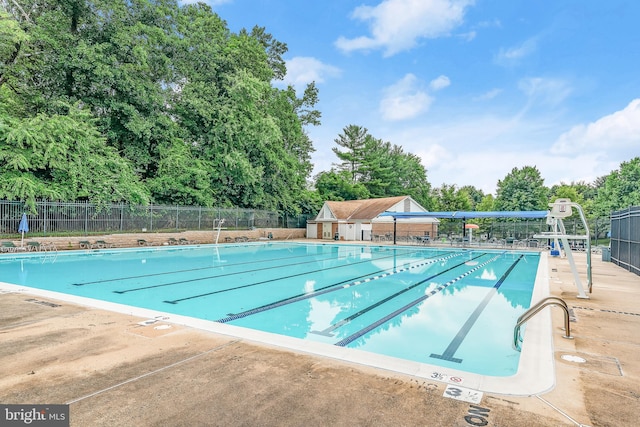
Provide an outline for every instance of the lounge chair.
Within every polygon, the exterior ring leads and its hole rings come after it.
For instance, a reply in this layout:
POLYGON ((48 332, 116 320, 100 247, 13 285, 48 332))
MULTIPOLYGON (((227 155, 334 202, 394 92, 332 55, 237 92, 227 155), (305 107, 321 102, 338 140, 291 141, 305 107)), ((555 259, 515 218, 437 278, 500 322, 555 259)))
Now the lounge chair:
POLYGON ((179 241, 174 238, 168 238, 168 244, 171 245, 179 245, 180 243, 179 241))
POLYGON ((48 251, 56 251, 57 253, 57 248, 54 242, 45 242, 40 245, 41 250, 48 251))
POLYGON ((110 243, 103 240, 97 240, 94 245, 94 247, 99 248, 112 248, 113 246, 114 245, 110 243))
POLYGON ((80 248, 83 249, 89 249, 93 248, 93 244, 91 242, 87 241, 79 241, 80 248))
POLYGON ((430 243, 430 237, 428 236, 416 236, 414 237, 418 244, 426 245, 430 243))
POLYGON ((57 251, 57 248, 53 242, 48 242, 42 243, 35 241, 29 241, 31 242, 27 242, 27 248, 26 246, 27 251, 57 251))
POLYGON ((39 251, 43 250, 43 249, 42 245, 39 242, 35 241, 31 241, 27 242, 27 250, 30 251, 39 251))
POLYGON ((196 244, 197 242, 198 241, 190 240, 189 240, 185 238, 180 238, 179 240, 179 244, 184 245, 196 244))
POLYGON ((153 246, 154 244, 143 239, 138 239, 137 242, 139 246, 153 246))
POLYGON ((2 252, 11 252, 26 251, 26 248, 17 246, 11 241, 4 241, 2 242, 2 246, 1 248, 2 252))

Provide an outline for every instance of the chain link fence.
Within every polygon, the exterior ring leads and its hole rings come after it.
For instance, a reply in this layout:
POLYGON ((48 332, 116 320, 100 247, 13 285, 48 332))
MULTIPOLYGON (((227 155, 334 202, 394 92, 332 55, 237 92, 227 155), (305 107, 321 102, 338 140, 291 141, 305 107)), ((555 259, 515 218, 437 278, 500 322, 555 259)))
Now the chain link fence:
POLYGON ((611 262, 628 270, 640 276, 640 205, 622 210, 612 212, 611 217, 611 262))
MULTIPOLYGON (((223 220, 223 226, 228 229, 277 228, 305 228, 307 216, 301 215, 296 217, 284 216, 275 211, 235 208, 214 208, 182 206, 138 205, 116 204, 101 206, 86 202, 59 202, 39 201, 36 205, 36 214, 28 214, 29 233, 46 236, 74 233, 88 234, 139 232, 143 231, 156 232, 195 230, 211 230, 218 226, 219 222, 223 220)), ((15 201, 0 201, 0 235, 9 236, 17 234, 20 220, 25 210, 24 203, 15 201)))
MULTIPOLYGON (((533 235, 552 230, 546 222, 546 218, 536 219, 504 219, 500 220, 484 218, 470 219, 466 222, 476 224, 480 227, 473 231, 473 240, 486 240, 499 239, 517 241, 530 239, 533 235)), ((593 218, 588 220, 592 246, 607 245, 609 240, 608 235, 610 228, 610 218, 593 218)), ((463 238, 466 232, 462 228, 464 223, 460 220, 442 219, 438 227, 438 236, 452 239, 463 238)), ((563 221, 568 234, 577 235, 584 235, 585 231, 581 220, 569 218, 563 221)))

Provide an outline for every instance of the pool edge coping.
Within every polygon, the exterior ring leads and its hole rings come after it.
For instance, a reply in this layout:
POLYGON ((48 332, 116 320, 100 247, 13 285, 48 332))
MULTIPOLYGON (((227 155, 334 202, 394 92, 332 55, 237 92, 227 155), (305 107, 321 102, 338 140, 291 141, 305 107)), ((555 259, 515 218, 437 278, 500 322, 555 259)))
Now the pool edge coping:
MULTIPOLYGON (((226 324, 158 311, 40 289, 0 282, 0 291, 24 293, 53 299, 88 307, 121 313, 142 318, 154 319, 162 317, 163 322, 172 323, 245 340, 258 344, 273 346, 287 350, 308 354, 412 376, 427 380, 442 382, 488 393, 518 396, 528 396, 547 392, 555 386, 555 372, 551 318, 549 310, 540 313, 527 323, 526 339, 523 345, 518 370, 515 375, 502 377, 488 376, 366 352, 361 350, 342 347, 264 332, 226 324)), ((537 301, 549 295, 548 257, 546 253, 541 252, 531 301, 537 301)))

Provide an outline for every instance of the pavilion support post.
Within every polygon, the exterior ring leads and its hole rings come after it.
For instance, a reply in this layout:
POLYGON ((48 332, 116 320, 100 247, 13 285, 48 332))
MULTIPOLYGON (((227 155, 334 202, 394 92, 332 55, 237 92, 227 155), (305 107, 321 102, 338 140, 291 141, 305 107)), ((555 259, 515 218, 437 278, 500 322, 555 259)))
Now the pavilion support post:
POLYGON ((393 234, 393 244, 396 245, 396 239, 397 223, 397 219, 398 218, 394 217, 393 234))

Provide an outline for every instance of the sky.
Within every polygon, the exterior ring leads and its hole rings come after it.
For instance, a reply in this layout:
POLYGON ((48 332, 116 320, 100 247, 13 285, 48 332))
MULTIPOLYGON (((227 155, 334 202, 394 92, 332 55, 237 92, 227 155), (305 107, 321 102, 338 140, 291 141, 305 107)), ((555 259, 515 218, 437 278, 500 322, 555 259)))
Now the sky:
POLYGON ((259 25, 289 49, 284 56, 288 75, 274 86, 295 85, 300 97, 307 84, 314 81, 319 91, 318 109, 322 114, 320 126, 306 128, 316 151, 311 155, 315 174, 328 170, 339 161, 332 149, 347 125, 365 127, 372 136, 400 147, 420 157, 431 185, 471 185, 495 196, 496 185, 515 168, 534 165, 540 172, 546 186, 583 181, 589 183, 619 168, 620 164, 640 154, 640 0, 523 1, 512 0, 206 0, 233 33, 259 25))

